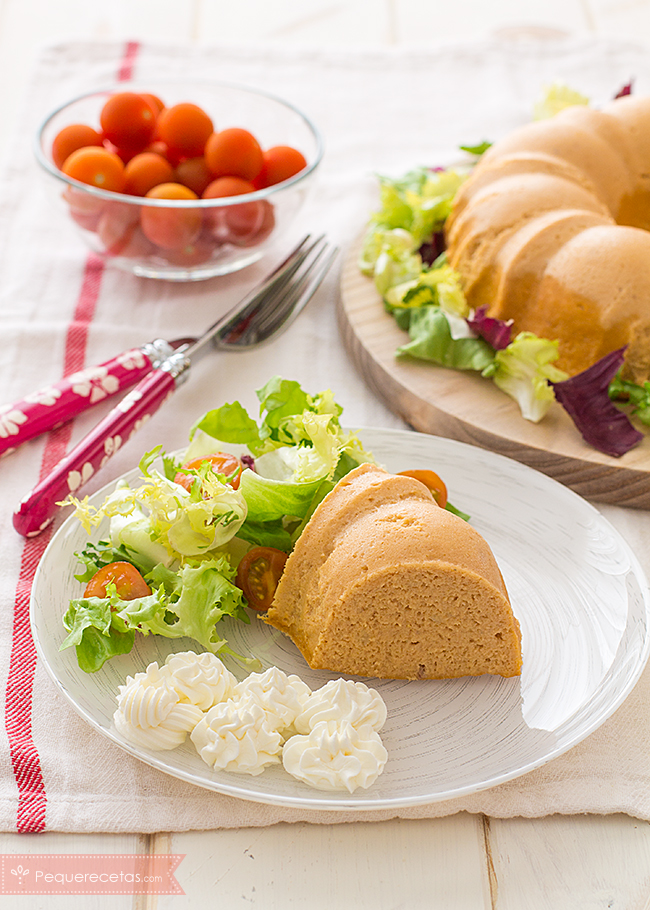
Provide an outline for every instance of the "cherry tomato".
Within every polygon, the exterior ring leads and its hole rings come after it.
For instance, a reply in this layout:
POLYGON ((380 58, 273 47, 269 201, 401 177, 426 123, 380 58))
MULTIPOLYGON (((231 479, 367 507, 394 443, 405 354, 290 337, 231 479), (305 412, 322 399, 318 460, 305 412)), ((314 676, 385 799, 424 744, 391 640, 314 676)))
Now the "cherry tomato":
POLYGON ((212 176, 208 168, 204 156, 200 156, 192 158, 188 158, 182 161, 176 166, 174 180, 189 188, 199 196, 203 194, 212 179, 212 176))
POLYGON ((165 258, 168 264, 174 265, 180 267, 188 267, 200 265, 209 261, 215 251, 220 245, 219 241, 207 232, 202 232, 196 240, 182 248, 165 251, 165 258))
POLYGON ((235 583, 243 592, 250 608, 256 611, 264 612, 271 606, 276 589, 288 558, 285 552, 270 547, 255 547, 248 551, 239 564, 235 583))
POLYGON ((303 154, 291 146, 275 146, 264 151, 262 168, 254 181, 256 189, 260 189, 280 183, 294 176, 307 166, 307 162, 303 154))
POLYGON ((202 155, 208 138, 213 131, 213 122, 206 112, 198 105, 187 102, 183 102, 164 109, 158 116, 156 131, 156 138, 162 140, 170 150, 189 158, 202 155))
POLYGON ((143 98, 150 104, 153 109, 155 113, 156 118, 165 107, 164 102, 157 96, 153 94, 149 93, 140 93, 143 98))
MULTIPOLYGON (((180 249, 194 242, 200 233, 202 224, 202 212, 196 208, 148 207, 143 205, 141 212, 141 227, 146 237, 154 243, 164 249, 180 249)), ((146 198, 178 200, 195 200, 199 197, 188 188, 174 182, 157 185, 146 194, 146 198)))
POLYGON ((153 152, 170 161, 169 152, 166 144, 159 139, 155 138, 145 147, 144 152, 153 152))
POLYGON ((116 192, 121 192, 124 185, 124 164, 118 156, 104 148, 90 146, 73 151, 64 162, 61 169, 64 174, 83 183, 105 190, 116 192))
POLYGON ((150 103, 142 95, 131 92, 121 92, 113 95, 105 102, 100 114, 100 123, 104 136, 119 149, 123 149, 127 151, 141 151, 152 140, 156 125, 156 114, 150 103))
POLYGON ((399 472, 400 475, 411 477, 423 483, 432 493, 434 498, 438 505, 444 508, 447 503, 447 487, 438 474, 431 470, 423 469, 425 470, 410 470, 399 472))
MULTIPOLYGON (((230 207, 221 207, 205 211, 205 216, 208 224, 217 236, 228 233, 227 218, 227 213, 236 208, 243 208, 242 218, 246 223, 247 227, 254 230, 261 225, 262 215, 258 201, 230 207)), ((223 198, 248 194, 255 191, 251 182, 236 176, 223 176, 211 181, 203 193, 202 198, 206 199, 213 198, 223 198)))
POLYGON ((84 592, 85 597, 107 598, 107 584, 112 583, 116 586, 117 593, 122 600, 131 600, 150 595, 152 592, 139 571, 132 564, 125 562, 115 562, 102 567, 89 581, 84 592))
POLYGON ((96 130, 86 124, 72 124, 63 128, 56 136, 53 141, 51 151, 53 162, 57 168, 61 169, 62 165, 72 152, 87 146, 102 146, 102 138, 96 130))
POLYGON ((229 207, 224 212, 227 240, 240 247, 249 247, 259 244, 269 236, 275 227, 275 216, 273 207, 268 200, 261 200, 229 207))
MULTIPOLYGON (((231 454, 221 452, 195 458, 186 463, 182 467, 188 470, 198 470, 203 464, 208 463, 214 472, 223 475, 228 478, 228 482, 234 489, 238 489, 243 468, 239 459, 231 454)), ((185 473, 181 470, 175 476, 175 481, 190 492, 196 479, 196 475, 185 473)))
POLYGON ((237 176, 223 176, 211 181, 202 194, 202 198, 219 198, 239 195, 254 192, 255 188, 251 182, 237 176))
POLYGON ((123 193, 137 196, 144 196, 157 185, 172 182, 174 178, 174 170, 171 165, 164 157, 152 152, 143 152, 136 155, 126 164, 124 174, 125 180, 123 193))
POLYGON ((110 202, 100 217, 97 229, 97 234, 106 252, 111 255, 121 255, 131 242, 135 233, 139 228, 139 216, 138 207, 127 203, 116 203, 110 202))
POLYGON ((63 192, 62 197, 69 206, 69 213, 71 217, 78 225, 86 230, 93 231, 97 230, 102 215, 108 203, 103 199, 96 198, 83 190, 68 185, 63 192))
POLYGON ((260 173, 263 163, 263 155, 261 147, 253 135, 247 130, 235 127, 213 133, 208 139, 205 146, 205 156, 207 164, 214 177, 229 176, 237 176, 249 181, 254 179, 260 173))
POLYGON ((136 155, 142 150, 127 150, 123 148, 119 148, 109 141, 108 139, 104 138, 103 143, 103 147, 119 157, 125 165, 136 155))

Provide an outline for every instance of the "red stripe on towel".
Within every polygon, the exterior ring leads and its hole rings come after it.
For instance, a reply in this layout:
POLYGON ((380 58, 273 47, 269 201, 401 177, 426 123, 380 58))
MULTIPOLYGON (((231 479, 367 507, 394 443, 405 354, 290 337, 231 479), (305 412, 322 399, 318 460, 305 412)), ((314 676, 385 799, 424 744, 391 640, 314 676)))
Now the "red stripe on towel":
POLYGON ((140 43, 136 41, 131 41, 126 43, 125 50, 123 56, 122 63, 118 71, 118 81, 128 81, 132 80, 135 63, 140 47, 140 43))
MULTIPOLYGON (((51 529, 47 529, 42 534, 25 541, 15 597, 12 646, 6 694, 6 726, 13 770, 18 790, 17 830, 22 833, 37 833, 45 830, 47 798, 39 754, 33 739, 32 718, 33 689, 37 655, 30 628, 29 611, 31 591, 37 567, 51 537, 51 529)), ((79 370, 84 367, 89 329, 94 316, 104 270, 103 260, 93 252, 87 257, 81 286, 73 317, 67 329, 64 359, 64 375, 79 370)), ((39 480, 43 479, 67 452, 73 425, 69 423, 48 434, 41 463, 39 480)), ((135 62, 140 46, 138 42, 127 42, 118 72, 118 81, 127 81, 132 78, 135 62)))

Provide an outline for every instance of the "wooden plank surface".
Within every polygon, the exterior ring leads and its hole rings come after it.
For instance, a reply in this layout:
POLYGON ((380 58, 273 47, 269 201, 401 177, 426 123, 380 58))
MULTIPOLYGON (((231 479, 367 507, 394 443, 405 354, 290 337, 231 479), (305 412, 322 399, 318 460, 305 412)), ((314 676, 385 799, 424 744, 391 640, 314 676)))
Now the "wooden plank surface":
POLYGON ((522 418, 518 405, 491 382, 474 373, 451 370, 411 358, 396 358, 395 350, 409 339, 386 311, 371 279, 361 274, 357 264, 361 243, 360 239, 348 249, 342 273, 339 318, 343 341, 361 376, 389 408, 419 431, 451 438, 482 447, 525 463, 567 485, 586 498, 601 502, 645 509, 650 509, 650 436, 619 459, 604 455, 586 444, 563 408, 554 403, 545 418, 536 425, 522 418))

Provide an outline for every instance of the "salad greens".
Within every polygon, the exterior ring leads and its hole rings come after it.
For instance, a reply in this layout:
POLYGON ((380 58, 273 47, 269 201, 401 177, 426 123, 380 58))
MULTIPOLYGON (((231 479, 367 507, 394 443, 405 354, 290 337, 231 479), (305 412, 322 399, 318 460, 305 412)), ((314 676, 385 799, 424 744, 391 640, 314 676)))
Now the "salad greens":
POLYGON ((564 83, 557 81, 545 87, 540 100, 534 105, 534 120, 541 120, 551 118, 565 108, 578 105, 590 105, 590 99, 564 83))
POLYGON ((557 344, 528 333, 521 333, 501 350, 494 346, 494 338, 481 331, 463 293, 460 275, 448 265, 444 252, 428 265, 421 251, 433 234, 442 230, 457 191, 467 175, 454 170, 444 171, 420 168, 399 179, 380 178, 380 209, 371 217, 359 260, 360 271, 372 278, 383 299, 385 308, 409 335, 409 341, 397 348, 397 356, 417 358, 455 369, 475 371, 492 380, 518 403, 524 418, 536 422, 543 418, 555 397, 547 381, 560 381, 568 376, 552 365, 558 355, 557 344))
MULTIPOLYGON (((370 217, 358 262, 361 273, 371 277, 386 309, 410 338, 397 348, 396 356, 415 358, 458 370, 474 371, 491 380, 517 402, 523 417, 533 422, 541 421, 555 399, 562 404, 585 439, 593 448, 618 457, 638 443, 642 436, 632 425, 627 414, 612 402, 619 402, 634 418, 650 426, 650 382, 639 385, 622 379, 619 371, 612 375, 609 359, 571 379, 554 365, 558 357, 558 343, 524 331, 512 337, 510 323, 486 316, 485 308, 472 312, 463 293, 461 276, 447 264, 444 243, 444 228, 456 194, 475 163, 471 160, 465 168, 450 169, 419 167, 398 178, 379 177, 379 209, 370 217), (611 380, 603 385, 603 375, 611 380)), ((533 113, 536 120, 552 117, 566 107, 590 104, 589 98, 558 81, 546 87, 533 113)), ((492 143, 486 141, 460 148, 477 159, 488 150, 492 143)), ((631 84, 624 86, 615 97, 631 93, 631 84)))
POLYGON ((139 484, 132 486, 122 481, 98 508, 70 496, 77 517, 88 532, 108 520, 108 539, 89 543, 78 556, 82 567, 76 579, 87 583, 99 569, 117 561, 130 562, 142 575, 152 593, 132 599, 122 599, 113 583, 106 584, 106 597, 83 597, 72 600, 63 620, 68 635, 60 648, 75 647, 80 668, 90 673, 99 669, 107 659, 131 650, 137 633, 192 638, 214 653, 234 653, 217 631, 218 621, 227 616, 249 623, 242 591, 234 583, 238 563, 250 544, 271 546, 288 552, 314 509, 340 478, 362 462, 374 461, 355 434, 344 432, 338 419, 342 411, 329 390, 311 396, 296 382, 275 377, 257 392, 260 403, 259 421, 250 416, 238 401, 206 413, 192 429, 189 447, 181 460, 166 456, 158 447, 141 458, 139 484), (248 447, 238 490, 206 462, 195 472, 200 483, 189 481, 189 489, 174 479, 185 463, 223 450, 223 443, 248 447))

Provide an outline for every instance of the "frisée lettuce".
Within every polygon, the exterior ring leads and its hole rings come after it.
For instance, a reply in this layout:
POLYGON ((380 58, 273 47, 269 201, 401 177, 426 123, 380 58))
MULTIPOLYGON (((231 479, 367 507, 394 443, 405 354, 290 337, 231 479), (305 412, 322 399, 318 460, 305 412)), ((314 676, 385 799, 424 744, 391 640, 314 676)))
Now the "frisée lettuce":
POLYGON ((175 572, 163 566, 157 566, 147 576, 148 583, 156 585, 150 595, 130 600, 121 600, 112 584, 107 586, 108 598, 89 597, 72 600, 62 621, 68 634, 60 650, 75 645, 79 667, 86 672, 95 672, 110 658, 130 651, 134 643, 136 632, 144 635, 157 634, 168 638, 189 637, 201 644, 207 651, 233 654, 225 639, 218 635, 215 626, 226 615, 248 622, 241 590, 232 583, 235 571, 224 555, 201 562, 187 562, 175 572))
MULTIPOLYGON (((562 405, 590 446, 618 458, 644 438, 630 422, 630 417, 650 426, 650 383, 635 384, 618 372, 606 388, 593 378, 607 374, 607 357, 579 377, 570 377, 553 363, 559 358, 559 343, 524 331, 514 336, 511 323, 487 315, 487 306, 471 310, 466 299, 460 274, 447 263, 445 223, 452 210, 455 197, 475 163, 492 146, 489 141, 459 147, 475 159, 454 169, 419 168, 397 178, 379 177, 379 209, 370 216, 358 260, 359 270, 372 279, 386 310, 409 337, 395 352, 398 358, 415 358, 456 370, 477 371, 516 401, 524 419, 539 423, 555 401, 562 405), (620 409, 627 406, 629 416, 620 409)), ((546 87, 533 112, 536 120, 551 118, 566 108, 591 104, 588 97, 561 82, 546 87)), ((622 87, 615 97, 631 94, 632 83, 622 87)))
POLYGON ((215 627, 224 617, 249 622, 243 591, 234 584, 238 563, 251 545, 269 546, 289 552, 316 506, 341 477, 362 462, 374 461, 355 434, 345 432, 338 421, 342 410, 329 390, 310 396, 297 382, 274 377, 257 393, 260 404, 260 420, 253 419, 238 401, 207 412, 191 430, 189 448, 179 457, 166 456, 159 446, 144 455, 139 464, 140 478, 133 486, 121 480, 98 508, 83 500, 68 497, 76 516, 88 533, 107 525, 107 536, 98 542, 90 542, 78 556, 82 566, 77 580, 88 583, 98 570, 117 561, 128 561, 141 573, 151 593, 132 599, 122 599, 113 583, 106 584, 106 597, 86 596, 73 599, 62 621, 68 634, 60 649, 75 647, 79 666, 88 673, 97 671, 107 659, 131 651, 136 633, 191 638, 212 652, 228 653, 248 662, 247 656, 235 655, 215 627), (250 454, 239 457, 243 467, 237 489, 211 465, 208 455, 226 451, 228 445, 245 446, 250 454), (185 471, 185 465, 196 458, 205 459, 198 470, 185 471))

